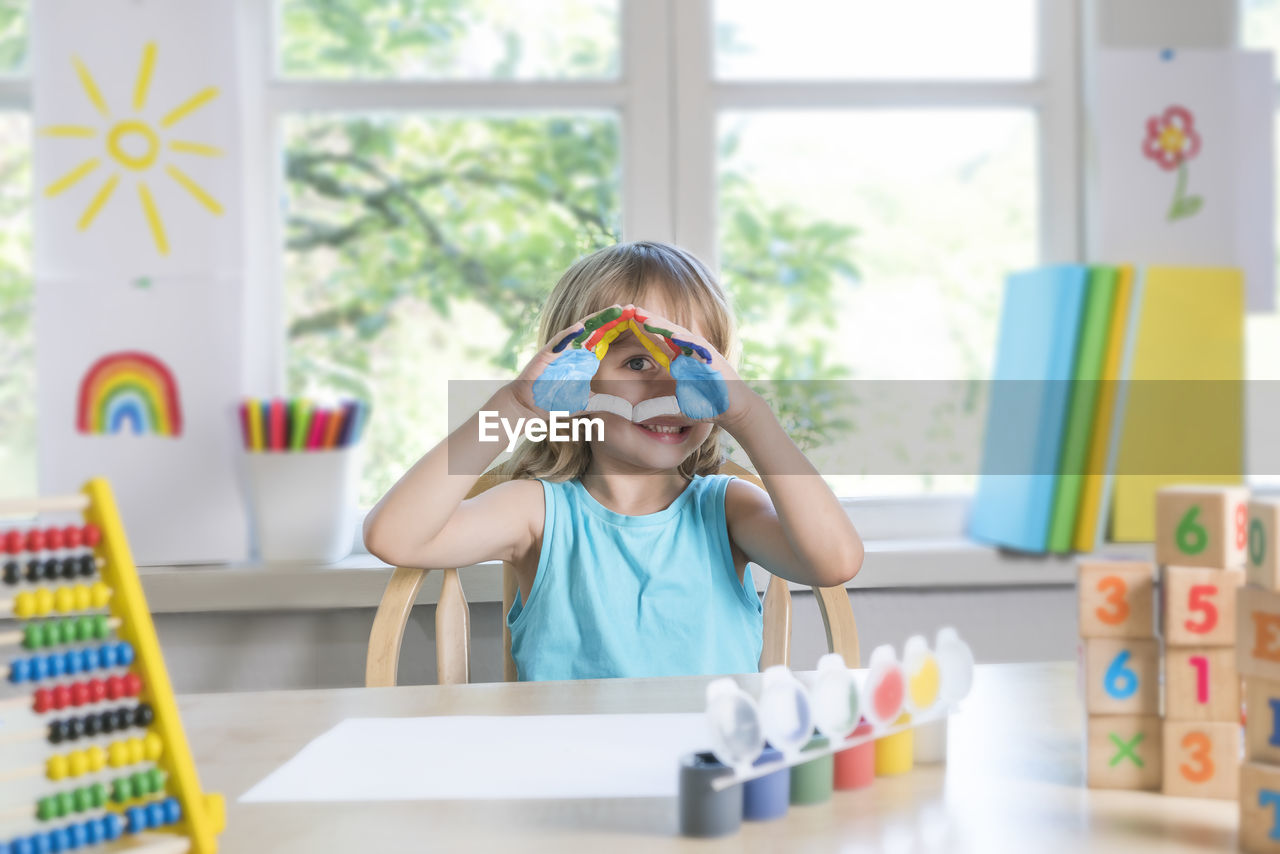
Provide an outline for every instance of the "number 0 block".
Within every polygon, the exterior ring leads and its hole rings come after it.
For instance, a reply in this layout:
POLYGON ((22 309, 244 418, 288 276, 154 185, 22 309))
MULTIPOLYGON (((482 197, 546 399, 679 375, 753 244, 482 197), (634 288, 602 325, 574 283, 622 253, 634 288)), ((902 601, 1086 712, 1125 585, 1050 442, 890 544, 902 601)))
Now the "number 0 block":
POLYGON ((1240 800, 1239 840, 1241 849, 1250 854, 1280 854, 1280 767, 1252 762, 1245 762, 1241 767, 1239 784, 1240 800))
POLYGON ((1247 577, 1248 583, 1270 590, 1280 590, 1280 549, 1276 538, 1280 530, 1280 499, 1253 499, 1248 506, 1248 518, 1247 577))
POLYGON ((1174 486, 1159 489, 1156 499, 1156 563, 1222 568, 1241 567, 1245 565, 1248 527, 1248 490, 1243 487, 1174 486))
POLYGON ((1280 764, 1280 683, 1262 679, 1253 678, 1246 681, 1244 690, 1247 714, 1245 732, 1245 759, 1280 764))
POLYGON ((1235 650, 1231 647, 1171 647, 1166 649, 1164 688, 1165 693, 1164 716, 1167 720, 1192 721, 1215 721, 1239 723, 1241 715, 1240 679, 1235 665, 1235 650))
POLYGON ((1091 716, 1087 720, 1087 784, 1090 788, 1159 789, 1162 781, 1162 722, 1157 716, 1091 716))
POLYGON ((1095 638, 1084 640, 1082 653, 1086 710, 1091 715, 1159 715, 1159 648, 1156 639, 1117 639, 1095 638))
POLYGON ((1239 722, 1186 722, 1165 720, 1163 727, 1163 793, 1169 795, 1210 798, 1235 799, 1239 790, 1239 775, 1241 734, 1239 722))
POLYGON ((1280 593, 1250 586, 1240 587, 1237 593, 1237 631, 1236 640, 1237 670, 1247 681, 1256 678, 1280 682, 1280 593))
POLYGON ((1162 631, 1166 643, 1171 646, 1231 646, 1236 640, 1236 589, 1243 585, 1246 576, 1243 569, 1213 569, 1173 566, 1164 567, 1162 587, 1162 631))
POLYGON ((1153 616, 1155 569, 1153 563, 1137 561, 1110 561, 1084 560, 1079 563, 1077 576, 1079 601, 1079 633, 1081 637, 1114 637, 1147 638, 1156 636, 1153 616))

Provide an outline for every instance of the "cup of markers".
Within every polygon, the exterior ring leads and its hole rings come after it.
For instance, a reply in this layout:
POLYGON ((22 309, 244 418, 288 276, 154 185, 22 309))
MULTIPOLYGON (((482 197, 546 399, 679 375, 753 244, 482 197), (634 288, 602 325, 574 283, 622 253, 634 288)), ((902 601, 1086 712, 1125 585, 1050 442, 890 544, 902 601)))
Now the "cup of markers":
POLYGON ((265 562, 328 564, 349 556, 354 542, 357 494, 360 477, 360 441, 370 413, 366 402, 348 398, 333 405, 322 405, 309 398, 268 398, 242 400, 238 412, 245 452, 249 504, 258 557, 265 562))

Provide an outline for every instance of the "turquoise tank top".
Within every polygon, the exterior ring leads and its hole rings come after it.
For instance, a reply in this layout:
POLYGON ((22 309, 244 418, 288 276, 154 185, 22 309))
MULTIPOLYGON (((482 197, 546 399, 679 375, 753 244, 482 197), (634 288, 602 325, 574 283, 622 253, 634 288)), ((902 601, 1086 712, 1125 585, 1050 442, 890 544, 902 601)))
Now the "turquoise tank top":
POLYGON ((733 475, 695 476, 667 509, 635 517, 611 511, 592 497, 578 479, 558 483, 542 480, 546 511, 540 557, 527 605, 522 605, 520 591, 506 619, 511 635, 512 654, 521 681, 739 673, 757 672, 763 633, 763 608, 747 567, 740 584, 732 558, 724 508, 726 485, 733 475))

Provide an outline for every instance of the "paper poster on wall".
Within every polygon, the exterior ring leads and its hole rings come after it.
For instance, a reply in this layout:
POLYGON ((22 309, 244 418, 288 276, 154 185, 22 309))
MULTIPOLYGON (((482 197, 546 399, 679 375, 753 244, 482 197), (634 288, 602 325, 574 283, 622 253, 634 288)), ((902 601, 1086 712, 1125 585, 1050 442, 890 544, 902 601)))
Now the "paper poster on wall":
POLYGON ((1272 56, 1268 52, 1181 50, 1111 50, 1099 52, 1092 124, 1097 162, 1097 203, 1094 258, 1105 262, 1192 267, 1239 267, 1245 272, 1248 311, 1270 311, 1274 305, 1273 114, 1272 56))
POLYGON ((48 276, 234 273, 243 263, 240 211, 239 119, 236 98, 236 57, 232 3, 117 0, 45 0, 33 5, 32 73, 35 183, 35 269, 48 276))
POLYGON ((74 492, 90 476, 103 475, 111 480, 139 565, 239 561, 248 557, 246 513, 234 462, 240 452, 235 404, 239 400, 241 368, 239 280, 156 278, 144 287, 126 278, 39 279, 36 289, 36 327, 38 466, 41 493, 74 492))

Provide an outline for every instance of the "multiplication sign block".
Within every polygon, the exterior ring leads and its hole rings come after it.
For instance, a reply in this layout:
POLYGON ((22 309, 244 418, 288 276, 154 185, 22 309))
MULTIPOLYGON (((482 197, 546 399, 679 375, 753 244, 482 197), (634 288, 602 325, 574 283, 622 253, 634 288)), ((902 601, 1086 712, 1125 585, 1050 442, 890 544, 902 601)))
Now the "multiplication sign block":
POLYGON ((1087 720, 1087 785, 1091 788, 1110 788, 1156 790, 1160 788, 1162 780, 1162 722, 1158 716, 1091 716, 1087 720))

